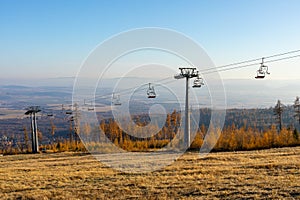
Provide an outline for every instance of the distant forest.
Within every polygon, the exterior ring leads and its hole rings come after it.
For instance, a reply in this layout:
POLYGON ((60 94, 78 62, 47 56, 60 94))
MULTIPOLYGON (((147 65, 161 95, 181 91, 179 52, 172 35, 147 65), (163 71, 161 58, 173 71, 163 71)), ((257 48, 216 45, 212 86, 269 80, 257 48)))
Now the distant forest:
MULTIPOLYGON (((259 109, 229 109, 226 111, 225 124, 222 130, 217 130, 217 126, 215 131, 223 131, 214 150, 246 150, 264 148, 300 145, 299 134, 299 107, 295 106, 281 106, 279 109, 282 123, 281 132, 278 117, 278 108, 274 107, 259 109), (271 140, 266 142, 266 137, 271 140)), ((102 120, 99 127, 80 127, 81 131, 86 132, 83 135, 87 137, 98 137, 97 128, 102 129, 109 140, 126 150, 142 151, 160 148, 168 144, 175 136, 181 123, 180 118, 181 113, 175 111, 167 115, 166 124, 161 131, 153 137, 144 139, 135 138, 122 131, 111 117, 112 116, 110 112, 96 114, 106 116, 106 120, 102 120)), ((40 148, 53 151, 85 150, 74 130, 74 125, 57 111, 54 118, 43 118, 38 119, 38 123, 40 148)), ((28 119, 10 119, 0 120, 0 153, 30 152, 31 144, 30 124, 28 119)), ((208 126, 210 122, 211 110, 203 107, 200 111, 199 129, 191 148, 196 149, 201 147, 208 126)), ((134 115, 133 119, 137 125, 147 124, 149 119, 148 114, 141 114, 139 115, 134 115)))

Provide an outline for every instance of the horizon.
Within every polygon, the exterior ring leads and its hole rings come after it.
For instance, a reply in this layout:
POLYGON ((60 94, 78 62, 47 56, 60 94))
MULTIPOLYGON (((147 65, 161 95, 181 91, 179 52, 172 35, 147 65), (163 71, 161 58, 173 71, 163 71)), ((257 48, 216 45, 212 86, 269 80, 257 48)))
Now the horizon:
MULTIPOLYGON (((273 107, 279 98, 284 104, 289 105, 293 104, 296 96, 300 96, 298 88, 300 88, 300 82, 297 80, 265 80, 259 81, 248 79, 225 79, 223 82, 227 100, 227 108, 266 108, 273 107)), ((0 92, 5 101, 1 103, 8 103, 10 102, 4 99, 7 98, 6 91, 11 93, 10 97, 14 101, 27 102, 28 105, 32 104, 31 96, 38 97, 44 93, 42 92, 48 92, 48 100, 44 99, 40 103, 44 104, 46 102, 50 103, 54 101, 64 104, 66 100, 72 101, 73 79, 68 78, 66 79, 54 79, 38 82, 29 80, 29 82, 21 84, 14 82, 10 84, 0 84, 0 92), (68 92, 67 96, 58 96, 56 95, 62 92, 68 92)), ((162 88, 158 84, 154 84, 155 89, 158 96, 159 97, 157 101, 166 102, 168 91, 175 92, 179 102, 183 103, 184 91, 182 87, 184 83, 180 80, 175 80, 170 84, 162 84, 162 88)), ((146 89, 143 83, 152 81, 148 79, 137 77, 126 77, 126 79, 122 79, 122 84, 118 86, 114 89, 121 93, 122 93, 123 101, 126 95, 121 91, 125 91, 129 88, 141 88, 142 90, 146 89)), ((110 101, 110 97, 106 94, 115 87, 114 86, 119 79, 117 78, 112 78, 110 79, 102 79, 102 87, 97 87, 96 96, 102 95, 107 96, 106 100, 110 101), (100 91, 106 89, 102 92, 100 91)), ((192 89, 193 95, 199 96, 201 103, 197 106, 206 107, 210 107, 209 88, 206 84, 200 90, 192 89)), ((94 88, 88 81, 85 88, 89 90, 88 91, 94 88)), ((143 93, 138 92, 133 97, 135 96, 139 98, 143 93)), ((39 104, 39 101, 34 100, 35 104, 39 104)), ((195 101, 192 105, 197 105, 195 101)))

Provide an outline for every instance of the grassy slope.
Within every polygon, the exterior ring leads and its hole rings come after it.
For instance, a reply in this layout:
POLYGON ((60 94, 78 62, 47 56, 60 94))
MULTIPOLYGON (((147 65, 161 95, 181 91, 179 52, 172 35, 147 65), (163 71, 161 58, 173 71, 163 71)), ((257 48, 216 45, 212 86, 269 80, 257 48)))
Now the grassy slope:
POLYGON ((177 198, 202 199, 220 198, 225 199, 248 198, 281 198, 300 199, 300 147, 286 148, 257 151, 226 153, 212 153, 200 160, 197 153, 187 153, 171 165, 160 171, 143 174, 127 174, 115 171, 103 165, 88 155, 68 153, 8 156, 0 157, 0 198, 7 199, 20 197, 38 199, 56 199, 109 198, 122 199, 135 198, 164 199, 177 198))

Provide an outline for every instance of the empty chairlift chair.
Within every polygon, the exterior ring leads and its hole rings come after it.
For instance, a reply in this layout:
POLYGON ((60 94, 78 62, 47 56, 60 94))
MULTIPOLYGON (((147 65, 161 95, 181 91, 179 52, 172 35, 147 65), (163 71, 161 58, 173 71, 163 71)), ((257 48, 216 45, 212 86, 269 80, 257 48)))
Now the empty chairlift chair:
POLYGON ((116 106, 120 106, 121 105, 120 96, 121 95, 117 95, 113 94, 112 100, 112 104, 116 106))
POLYGON ((266 77, 265 76, 267 73, 269 76, 270 72, 268 70, 268 66, 264 65, 264 58, 262 58, 261 66, 260 67, 257 71, 257 76, 254 78, 258 79, 262 79, 266 77))
POLYGON ((65 114, 70 115, 74 114, 73 113, 73 112, 69 110, 70 111, 66 111, 65 114))
POLYGON ((193 85, 192 87, 195 88, 200 88, 203 84, 204 86, 203 78, 202 78, 198 75, 196 79, 194 80, 193 85))
POLYGON ((94 111, 95 109, 91 101, 91 105, 88 107, 88 111, 94 111))
POLYGON ((148 98, 156 98, 156 94, 154 88, 154 86, 151 86, 151 83, 149 83, 149 87, 147 91, 148 98))
POLYGON ((258 69, 260 70, 257 70, 257 76, 254 78, 258 79, 262 79, 265 78, 265 73, 262 69, 258 69))

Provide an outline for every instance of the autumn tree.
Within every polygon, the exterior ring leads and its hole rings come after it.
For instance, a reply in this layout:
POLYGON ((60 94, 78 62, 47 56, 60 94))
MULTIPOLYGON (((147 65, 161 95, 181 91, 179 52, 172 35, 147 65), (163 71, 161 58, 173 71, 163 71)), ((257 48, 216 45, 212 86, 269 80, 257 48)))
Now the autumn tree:
POLYGON ((54 136, 56 130, 56 126, 55 126, 53 121, 54 120, 50 119, 51 127, 51 134, 53 138, 54 136))

